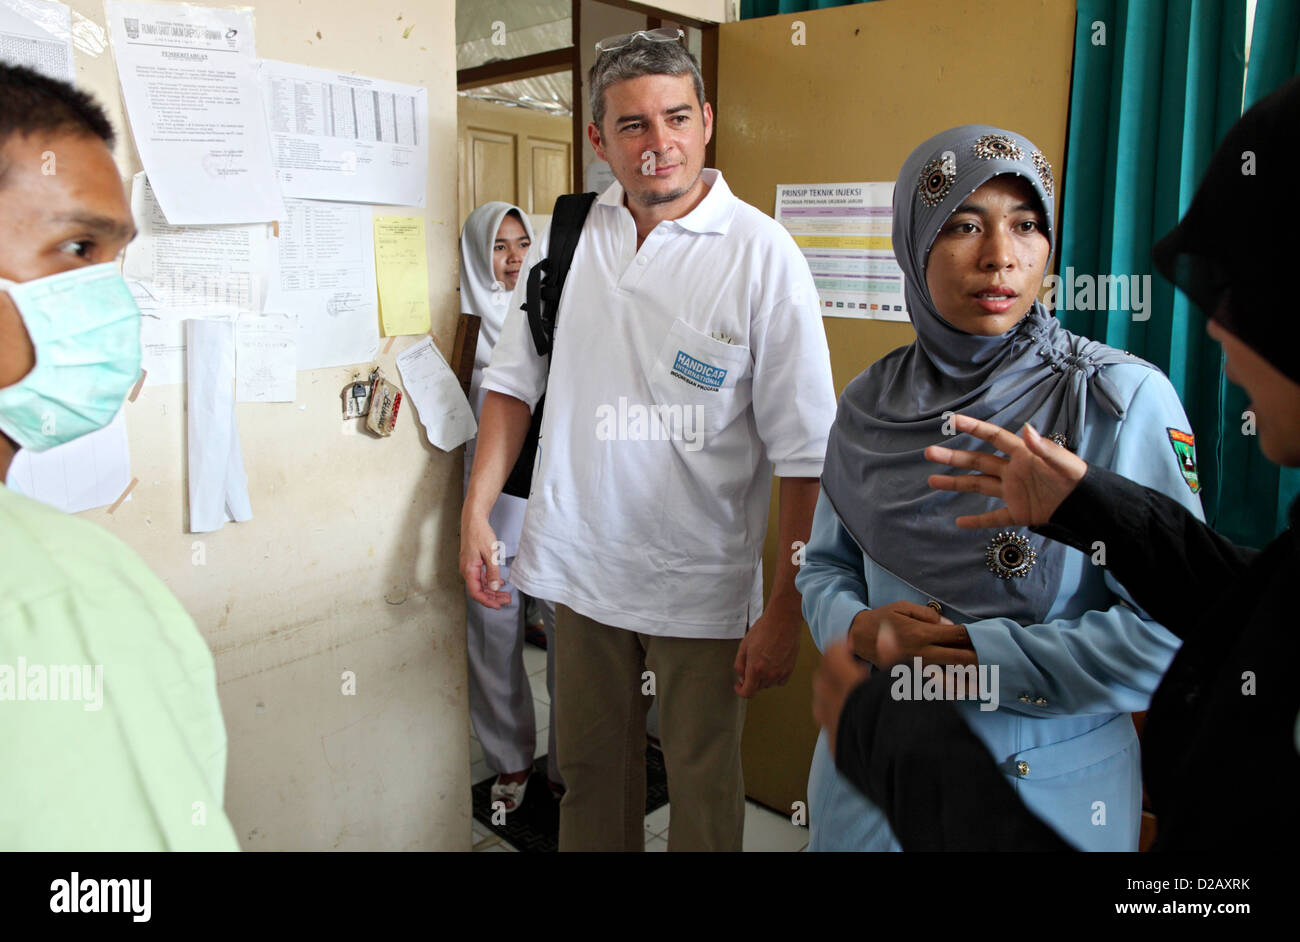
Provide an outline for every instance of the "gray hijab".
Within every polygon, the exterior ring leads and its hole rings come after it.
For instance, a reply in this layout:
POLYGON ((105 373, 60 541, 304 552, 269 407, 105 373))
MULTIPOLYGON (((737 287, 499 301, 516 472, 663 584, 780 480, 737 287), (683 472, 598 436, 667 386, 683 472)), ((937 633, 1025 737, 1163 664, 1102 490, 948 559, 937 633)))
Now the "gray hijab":
POLYGON ((930 248, 949 215, 974 191, 996 175, 1015 174, 1028 180, 1040 201, 1053 250, 1053 177, 1049 163, 1031 142, 1014 132, 970 124, 943 132, 916 148, 903 165, 893 196, 893 247, 905 280, 905 297, 917 339, 870 366, 846 387, 828 443, 821 485, 842 523, 871 560, 944 607, 944 614, 969 619, 1004 616, 1026 625, 1043 622, 1059 590, 1066 547, 1023 529, 1004 532, 958 530, 953 522, 958 515, 982 513, 1000 503, 983 495, 931 490, 927 475, 943 471, 922 456, 928 444, 991 452, 993 448, 969 435, 944 435, 945 413, 960 412, 1018 432, 1025 421, 1077 450, 1082 437, 1090 395, 1112 415, 1123 417, 1123 403, 1101 367, 1115 362, 1142 362, 1111 347, 1067 332, 1038 300, 1015 328, 999 336, 976 336, 953 328, 936 310, 924 277, 930 248))

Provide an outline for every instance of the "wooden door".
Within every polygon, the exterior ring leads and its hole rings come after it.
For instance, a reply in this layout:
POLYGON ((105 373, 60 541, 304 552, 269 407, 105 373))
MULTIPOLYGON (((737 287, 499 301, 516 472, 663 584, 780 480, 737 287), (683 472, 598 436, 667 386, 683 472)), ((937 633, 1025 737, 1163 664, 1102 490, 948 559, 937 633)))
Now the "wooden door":
POLYGON ((470 161, 469 175, 471 188, 469 196, 473 207, 489 201, 500 200, 512 203, 517 202, 518 188, 516 141, 513 135, 500 133, 480 128, 469 128, 467 132, 470 161))
POLYGON ((571 162, 568 142, 529 137, 526 142, 528 175, 526 208, 528 212, 541 215, 549 215, 553 209, 556 198, 570 191, 571 162))
POLYGON ((549 218, 556 196, 572 191, 572 160, 571 121, 567 118, 461 97, 458 119, 460 222, 476 207, 487 201, 500 200, 519 206, 531 216, 535 229, 549 218))

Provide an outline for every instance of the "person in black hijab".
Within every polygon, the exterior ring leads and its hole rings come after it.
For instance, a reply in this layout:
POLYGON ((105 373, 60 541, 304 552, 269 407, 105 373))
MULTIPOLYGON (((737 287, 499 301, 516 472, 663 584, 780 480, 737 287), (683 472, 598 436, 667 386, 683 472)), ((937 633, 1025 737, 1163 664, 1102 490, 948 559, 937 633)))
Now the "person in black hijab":
MULTIPOLYGON (((1261 552, 1234 546, 1167 497, 1086 462, 1025 424, 1020 435, 959 414, 953 426, 993 445, 1007 457, 931 446, 927 459, 974 473, 931 476, 931 487, 998 497, 1005 505, 985 514, 957 518, 961 529, 1022 525, 1087 552, 1103 542, 1107 567, 1142 607, 1184 641, 1152 700, 1143 741, 1144 780, 1158 825, 1154 851, 1241 851, 1300 834, 1300 687, 1292 673, 1300 657, 1300 633, 1294 629, 1293 587, 1300 572, 1300 499, 1290 508, 1290 526, 1261 552)), ((1300 333, 1286 276, 1297 239, 1289 228, 1300 216, 1300 200, 1292 168, 1300 146, 1300 79, 1294 79, 1254 106, 1228 131, 1183 221, 1152 250, 1157 267, 1210 315, 1209 334, 1224 346, 1227 377, 1249 393, 1263 455, 1280 466, 1300 467, 1300 333)), ((847 647, 828 651, 815 683, 814 714, 830 733, 840 770, 884 810, 903 847, 910 850, 1068 850, 1070 846, 1025 808, 978 739, 944 701, 891 701, 888 683, 866 681, 847 647)))

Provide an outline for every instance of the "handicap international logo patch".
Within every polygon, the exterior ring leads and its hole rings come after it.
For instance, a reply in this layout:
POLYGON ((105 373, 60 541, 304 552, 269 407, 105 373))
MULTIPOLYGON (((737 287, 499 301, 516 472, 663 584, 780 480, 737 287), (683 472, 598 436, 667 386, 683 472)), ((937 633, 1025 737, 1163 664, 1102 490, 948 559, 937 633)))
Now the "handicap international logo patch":
POLYGON ((725 368, 717 367, 699 360, 680 350, 678 350, 671 374, 697 387, 714 392, 720 388, 728 372, 725 368))
POLYGON ((1179 464, 1179 469, 1192 492, 1197 494, 1200 488, 1195 455, 1195 440, 1194 435, 1171 428, 1167 428, 1169 438, 1179 464))

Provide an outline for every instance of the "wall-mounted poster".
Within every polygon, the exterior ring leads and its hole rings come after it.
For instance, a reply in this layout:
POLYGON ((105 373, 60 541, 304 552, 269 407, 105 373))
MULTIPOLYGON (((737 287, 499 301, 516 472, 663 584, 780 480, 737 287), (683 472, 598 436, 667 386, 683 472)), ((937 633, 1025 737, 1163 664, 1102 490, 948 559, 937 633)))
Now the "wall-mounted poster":
POLYGON ((903 277, 892 250, 892 182, 799 184, 777 186, 775 217, 790 233, 806 258, 819 293, 823 315, 901 321, 908 321, 903 289, 903 277))

